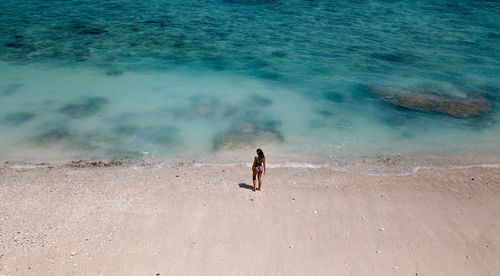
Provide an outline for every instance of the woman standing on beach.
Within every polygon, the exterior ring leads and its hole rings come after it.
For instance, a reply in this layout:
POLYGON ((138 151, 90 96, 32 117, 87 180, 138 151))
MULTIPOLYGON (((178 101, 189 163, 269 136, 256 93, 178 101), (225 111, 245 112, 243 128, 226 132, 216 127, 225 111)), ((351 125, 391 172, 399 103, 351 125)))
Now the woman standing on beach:
POLYGON ((259 190, 260 192, 262 183, 261 177, 263 172, 265 175, 266 169, 265 156, 262 150, 260 148, 256 150, 257 154, 258 155, 254 157, 254 161, 252 166, 253 176, 253 191, 259 190), (258 176, 258 180, 259 184, 258 189, 256 189, 256 176, 258 176))

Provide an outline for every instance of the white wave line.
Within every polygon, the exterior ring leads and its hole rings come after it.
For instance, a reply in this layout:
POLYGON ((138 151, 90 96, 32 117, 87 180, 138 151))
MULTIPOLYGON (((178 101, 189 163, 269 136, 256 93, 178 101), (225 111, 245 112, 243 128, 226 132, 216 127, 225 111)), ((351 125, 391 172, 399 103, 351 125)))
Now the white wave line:
POLYGON ((13 165, 7 166, 8 168, 13 169, 32 169, 41 168, 45 168, 49 167, 49 165, 43 164, 39 165, 33 164, 15 164, 13 165))
MULTIPOLYGON (((433 166, 423 166, 409 167, 407 172, 395 173, 374 173, 368 172, 361 170, 349 170, 349 168, 343 168, 325 164, 326 165, 320 165, 311 163, 301 162, 287 162, 283 163, 275 163, 267 164, 267 168, 308 168, 315 169, 326 168, 337 171, 342 172, 355 172, 368 175, 380 176, 387 175, 402 176, 406 176, 414 174, 423 169, 459 169, 482 168, 500 168, 500 164, 492 163, 478 164, 474 165, 452 166, 447 167, 433 166)), ((251 167, 253 163, 245 162, 238 163, 197 163, 193 165, 197 167, 206 166, 229 166, 227 167, 242 166, 251 167)))
MULTIPOLYGON (((275 163, 267 164, 265 165, 269 168, 321 168, 330 167, 327 165, 319 165, 310 163, 298 162, 286 162, 284 163, 275 163)), ((193 165, 197 167, 206 166, 229 166, 227 167, 242 166, 251 167, 253 163, 247 162, 240 162, 238 163, 196 163, 193 165)))
MULTIPOLYGON (((367 173, 365 174, 372 175, 389 175, 402 176, 406 176, 411 175, 416 173, 422 169, 449 169, 451 170, 456 169, 460 169, 481 168, 500 168, 500 164, 493 163, 491 164, 486 163, 486 164, 469 165, 455 166, 444 167, 434 166, 436 167, 428 166, 417 166, 410 169, 410 172, 402 173, 389 174, 379 173, 381 174, 374 173, 376 174, 367 173)), ((364 172, 359 172, 362 173, 364 172)))
MULTIPOLYGON (((353 172, 367 175, 380 176, 388 175, 399 176, 406 176, 414 174, 423 169, 448 169, 452 170, 457 169, 486 168, 500 168, 500 164, 494 163, 487 163, 471 165, 443 166, 416 166, 407 168, 405 172, 397 173, 399 172, 384 172, 382 168, 375 166, 372 170, 368 167, 364 172, 362 168, 357 169, 354 167, 340 167, 327 164, 317 164, 305 162, 284 162, 282 163, 273 163, 267 164, 267 168, 287 168, 310 169, 316 169, 325 168, 340 172, 353 172), (378 168, 381 172, 376 172, 378 168)), ((209 166, 214 167, 220 166, 227 167, 234 167, 238 166, 251 167, 253 163, 247 162, 232 162, 230 163, 196 163, 192 166, 199 167, 209 166)), ((6 166, 11 169, 29 169, 46 168, 50 166, 47 164, 13 164, 13 165, 6 166)), ((144 169, 146 167, 140 166, 132 166, 131 169, 138 170, 144 169)))

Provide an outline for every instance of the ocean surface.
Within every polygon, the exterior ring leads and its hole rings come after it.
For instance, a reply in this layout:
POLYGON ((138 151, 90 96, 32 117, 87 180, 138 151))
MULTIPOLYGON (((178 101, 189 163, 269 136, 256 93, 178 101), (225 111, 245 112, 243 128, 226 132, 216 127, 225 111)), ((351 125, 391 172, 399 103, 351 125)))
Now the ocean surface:
POLYGON ((80 1, 0 0, 0 160, 67 159, 182 158, 206 157, 225 150, 260 147, 276 152, 326 158, 379 156, 471 154, 500 154, 500 2, 480 0, 432 0, 310 1, 232 0, 80 1), (475 109, 471 116, 462 116, 464 107, 475 109))

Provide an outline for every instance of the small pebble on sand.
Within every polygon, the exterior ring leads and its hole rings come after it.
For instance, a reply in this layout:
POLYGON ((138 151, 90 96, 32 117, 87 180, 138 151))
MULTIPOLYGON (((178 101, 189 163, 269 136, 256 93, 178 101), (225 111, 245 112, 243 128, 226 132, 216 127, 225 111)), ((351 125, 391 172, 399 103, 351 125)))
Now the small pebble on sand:
POLYGON ((72 251, 70 254, 72 256, 74 256, 78 253, 76 251, 72 251))
POLYGON ((384 227, 380 227, 379 230, 380 231, 385 231, 384 227))

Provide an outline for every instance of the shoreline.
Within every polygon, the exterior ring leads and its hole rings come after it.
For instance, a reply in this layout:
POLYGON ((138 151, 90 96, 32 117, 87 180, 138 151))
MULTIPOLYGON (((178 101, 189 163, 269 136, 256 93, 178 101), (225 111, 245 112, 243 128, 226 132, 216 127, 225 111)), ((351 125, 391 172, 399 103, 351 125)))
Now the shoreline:
MULTIPOLYGON (((423 169, 466 169, 479 167, 490 168, 500 168, 500 156, 496 155, 475 154, 460 155, 393 156, 385 156, 342 158, 313 158, 309 157, 303 158, 281 156, 267 163, 268 168, 327 169, 338 172, 357 173, 372 175, 408 175, 413 174, 423 169)), ((88 168, 111 167, 127 167, 132 169, 155 168, 160 168, 164 166, 223 167, 251 167, 251 162, 235 159, 234 156, 243 156, 240 152, 235 153, 226 153, 221 157, 201 159, 191 158, 182 159, 168 158, 111 160, 59 160, 32 162, 26 161, 0 161, 0 168, 18 170, 65 168, 88 168), (228 161, 223 160, 232 154, 228 161)))
POLYGON ((0 275, 269 275, 492 275, 500 269, 500 167, 497 156, 449 158, 355 160, 327 164, 341 167, 311 167, 318 164, 285 159, 269 163, 270 167, 263 179, 263 192, 253 192, 249 165, 245 162, 205 163, 201 161, 169 160, 150 162, 88 161, 59 162, 30 164, 20 163, 0 163, 0 275), (410 174, 399 174, 387 168, 419 164, 421 168, 410 174), (374 170, 386 167, 385 173, 371 174, 374 170), (353 168, 353 164, 367 164, 353 168), (372 170, 359 171, 371 166, 372 170))

